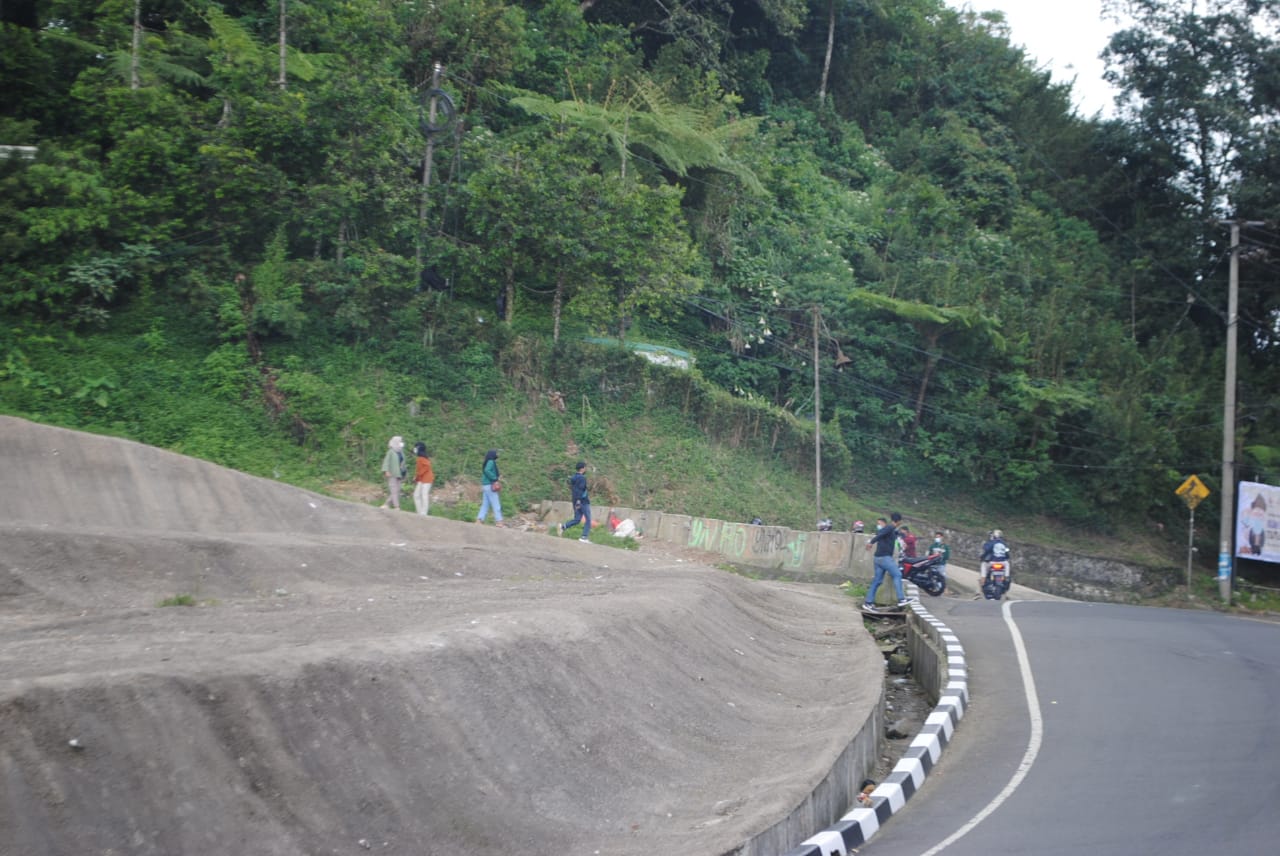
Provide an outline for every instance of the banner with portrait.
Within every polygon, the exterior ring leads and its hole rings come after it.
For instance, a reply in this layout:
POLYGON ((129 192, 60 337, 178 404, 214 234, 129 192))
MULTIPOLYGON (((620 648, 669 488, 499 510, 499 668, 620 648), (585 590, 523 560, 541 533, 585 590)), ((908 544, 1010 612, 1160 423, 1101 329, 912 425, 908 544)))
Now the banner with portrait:
POLYGON ((1239 482, 1236 509, 1236 534, 1235 555, 1241 558, 1280 563, 1280 487, 1254 482, 1239 482))

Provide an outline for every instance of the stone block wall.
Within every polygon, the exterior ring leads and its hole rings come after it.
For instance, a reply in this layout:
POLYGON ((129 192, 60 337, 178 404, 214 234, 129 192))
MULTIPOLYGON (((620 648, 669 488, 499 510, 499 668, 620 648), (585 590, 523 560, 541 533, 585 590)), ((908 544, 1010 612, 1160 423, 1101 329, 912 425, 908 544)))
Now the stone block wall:
MULTIPOLYGON (((1148 566, 1106 557, 1090 556, 1020 542, 1015 534, 1005 531, 1005 538, 1011 550, 1011 566, 1017 582, 1047 593, 1087 601, 1125 602, 1166 592, 1185 580, 1185 570, 1154 561, 1148 566)), ((982 545, 986 539, 986 533, 975 535, 953 531, 948 534, 953 563, 978 569, 982 545)))

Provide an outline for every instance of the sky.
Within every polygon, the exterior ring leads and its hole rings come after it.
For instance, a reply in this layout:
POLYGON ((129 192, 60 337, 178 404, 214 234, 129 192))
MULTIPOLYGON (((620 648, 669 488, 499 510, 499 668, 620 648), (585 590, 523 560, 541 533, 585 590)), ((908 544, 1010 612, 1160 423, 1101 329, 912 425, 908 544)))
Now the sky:
POLYGON ((1022 48, 1038 67, 1050 69, 1055 82, 1073 82, 1072 100, 1079 114, 1090 118, 1100 110, 1104 117, 1114 116, 1113 89, 1101 79, 1105 65, 1097 57, 1119 25, 1101 17, 1101 0, 1072 0, 1068 2, 1052 2, 1048 0, 946 0, 952 8, 1003 12, 1010 29, 1010 42, 1022 48))

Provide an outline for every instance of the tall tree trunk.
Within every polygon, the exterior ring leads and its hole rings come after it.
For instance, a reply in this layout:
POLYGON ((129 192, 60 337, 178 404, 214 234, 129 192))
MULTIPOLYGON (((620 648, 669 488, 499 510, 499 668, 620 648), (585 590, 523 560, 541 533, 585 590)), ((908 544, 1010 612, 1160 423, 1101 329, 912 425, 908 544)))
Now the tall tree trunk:
POLYGON ((247 352, 252 364, 259 369, 262 365, 262 348, 253 325, 257 299, 252 285, 248 277, 243 273, 238 273, 234 279, 241 299, 240 304, 242 319, 245 330, 245 341, 247 352))
POLYGON ((830 68, 833 52, 835 21, 835 0, 829 0, 828 13, 828 28, 825 54, 818 98, 819 106, 823 105, 825 101, 830 68))
MULTIPOLYGON (((415 249, 415 267, 421 275, 423 249, 429 189, 432 175, 434 152, 434 134, 428 131, 425 147, 419 204, 418 232, 415 249)), ((437 99, 434 95, 430 98, 428 113, 428 127, 434 127, 437 116, 437 99)), ((432 90, 439 89, 442 68, 441 63, 437 62, 433 65, 432 90)))
POLYGON ((621 163, 620 176, 622 180, 626 181, 627 169, 627 141, 629 129, 629 112, 624 121, 623 142, 620 153, 621 163))
POLYGON ((557 272, 556 281, 556 285, 553 298, 552 310, 553 314, 553 342, 558 342, 560 334, 561 317, 563 304, 563 296, 565 284, 563 271, 562 269, 557 272))
POLYGON ((504 288, 504 294, 501 320, 509 324, 513 318, 514 306, 515 289, 514 280, 514 253, 509 259, 505 277, 504 288))
POLYGON ((927 389, 937 360, 934 352, 941 337, 941 330, 925 333, 926 349, 926 361, 915 405, 915 412, 913 424, 913 432, 918 429, 925 404, 927 389))
POLYGON ((287 89, 287 70, 286 55, 287 39, 286 8, 287 0, 279 0, 279 70, 278 85, 281 90, 287 89))
POLYGON ((140 57, 142 28, 141 23, 141 0, 134 0, 132 42, 130 65, 130 89, 135 90, 140 89, 140 57))

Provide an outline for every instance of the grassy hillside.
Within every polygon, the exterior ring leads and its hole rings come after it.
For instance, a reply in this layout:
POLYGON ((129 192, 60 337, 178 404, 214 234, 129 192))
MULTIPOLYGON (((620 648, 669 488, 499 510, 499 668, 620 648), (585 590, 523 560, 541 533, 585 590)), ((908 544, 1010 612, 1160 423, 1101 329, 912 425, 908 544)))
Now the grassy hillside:
MULTIPOLYGON (((433 344, 420 339, 341 346, 319 341, 266 344, 263 370, 251 364, 242 344, 219 343, 193 317, 163 318, 140 307, 117 316, 110 330, 89 334, 6 327, 0 347, 7 356, 0 375, 0 410, 37 421, 129 438, 330 494, 375 503, 383 501, 380 465, 390 435, 428 444, 437 476, 433 513, 467 519, 477 508, 464 487, 475 484, 486 449, 499 448, 508 510, 519 510, 546 498, 565 498, 574 461, 587 459, 594 502, 600 510, 615 504, 737 520, 759 517, 772 524, 811 529, 817 519, 812 425, 767 406, 729 396, 691 373, 654 366, 625 350, 575 343, 552 347, 540 339, 456 329, 433 344)), ((896 509, 918 522, 976 532, 999 525, 1015 539, 1099 554, 1178 558, 1178 538, 1136 531, 1114 540, 996 505, 970 486, 895 479, 874 460, 860 460, 838 443, 825 442, 821 510, 839 529, 896 509)))

